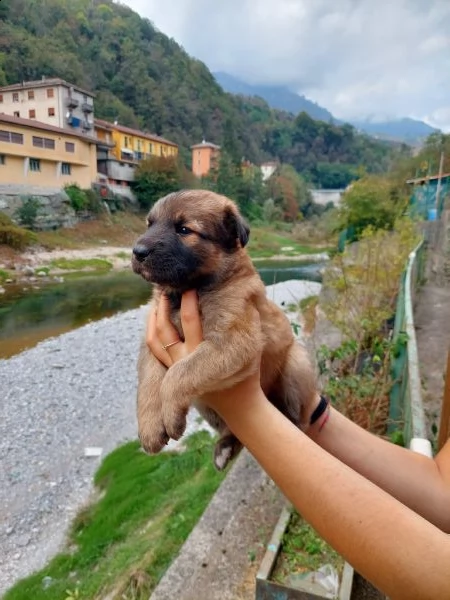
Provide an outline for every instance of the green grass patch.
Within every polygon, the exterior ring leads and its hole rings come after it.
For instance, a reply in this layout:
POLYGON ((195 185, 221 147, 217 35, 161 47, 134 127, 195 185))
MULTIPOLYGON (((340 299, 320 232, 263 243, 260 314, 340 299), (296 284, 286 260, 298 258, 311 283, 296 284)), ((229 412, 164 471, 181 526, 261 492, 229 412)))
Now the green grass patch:
POLYGON ((274 255, 293 256, 304 254, 313 254, 327 251, 323 247, 319 247, 315 245, 306 245, 298 243, 291 237, 278 233, 272 229, 255 227, 251 229, 250 240, 247 247, 251 258, 266 258, 274 255))
POLYGON ((121 252, 116 253, 115 256, 122 259, 129 259, 130 257, 130 252, 121 251, 121 252))
POLYGON ((100 496, 97 501, 80 512, 73 523, 65 551, 58 555, 42 570, 19 582, 5 594, 4 600, 65 600, 70 597, 85 600, 107 597, 140 600, 147 599, 205 509, 225 475, 215 470, 212 461, 213 439, 205 432, 198 432, 187 439, 185 452, 166 452, 150 457, 141 452, 139 442, 131 442, 119 448, 106 457, 95 476, 95 484, 100 496))
POLYGON ((111 270, 113 265, 107 260, 98 258, 88 259, 68 259, 62 258, 60 259, 56 259, 51 262, 52 267, 63 270, 72 271, 92 270, 99 271, 107 271, 111 270))
POLYGON ((301 516, 294 510, 291 516, 289 523, 283 536, 281 547, 271 578, 272 580, 283 584, 291 575, 298 575, 312 571, 316 571, 322 566, 326 564, 332 564, 341 575, 344 564, 343 558, 321 538, 313 528, 303 520, 301 516))
POLYGON ((8 271, 1 269, 0 270, 0 282, 3 282, 11 277, 8 271))

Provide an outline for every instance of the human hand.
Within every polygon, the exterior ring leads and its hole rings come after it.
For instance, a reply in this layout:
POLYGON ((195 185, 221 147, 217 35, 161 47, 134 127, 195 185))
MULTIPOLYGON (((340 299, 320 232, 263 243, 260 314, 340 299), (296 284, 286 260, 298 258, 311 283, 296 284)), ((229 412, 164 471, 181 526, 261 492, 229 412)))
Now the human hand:
MULTIPOLYGON (((180 340, 179 334, 171 322, 169 317, 170 311, 169 300, 163 295, 161 297, 157 308, 151 311, 147 324, 146 341, 151 352, 168 368, 193 352, 203 340, 203 334, 197 294, 194 290, 183 293, 181 303, 180 314, 184 340, 180 340)), ((260 390, 259 362, 255 367, 254 372, 242 382, 226 390, 219 390, 202 398, 212 408, 218 408, 223 401, 229 403, 233 397, 246 397, 260 390)))

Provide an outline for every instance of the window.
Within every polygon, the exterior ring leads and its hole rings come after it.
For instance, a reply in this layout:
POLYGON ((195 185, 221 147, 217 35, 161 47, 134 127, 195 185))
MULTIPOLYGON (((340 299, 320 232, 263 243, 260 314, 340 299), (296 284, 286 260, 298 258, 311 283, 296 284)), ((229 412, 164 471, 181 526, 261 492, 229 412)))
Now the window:
POLYGON ((53 149, 55 149, 55 141, 52 139, 35 136, 32 137, 33 146, 40 148, 53 149))
POLYGON ((48 116, 55 116, 55 108, 53 107, 49 107, 48 110, 48 116))
POLYGON ((20 134, 4 130, 0 130, 0 140, 1 142, 5 142, 23 144, 23 134, 20 134))
POLYGON ((124 138, 124 144, 125 148, 128 148, 128 138, 126 135, 124 138))
POLYGON ((40 160, 38 159, 30 158, 29 161, 29 170, 35 172, 40 172, 40 160))
POLYGON ((33 100, 35 99, 35 95, 33 90, 29 90, 31 91, 28 91, 28 100, 33 100))
POLYGON ((61 171, 62 175, 71 175, 71 165, 68 163, 62 163, 61 166, 61 171))
POLYGON ((14 111, 14 117, 19 118, 20 116, 20 112, 18 111, 14 111))
POLYGON ((12 98, 13 96, 13 102, 19 102, 19 94, 18 92, 14 92, 12 98))
POLYGON ((23 134, 20 134, 12 132, 11 131, 10 138, 11 143, 23 144, 23 134))
POLYGON ((35 109, 30 109, 29 112, 29 118, 32 119, 36 118, 36 113, 35 109))
POLYGON ((75 144, 71 142, 65 142, 65 151, 73 153, 75 150, 75 144))
POLYGON ((6 164, 6 160, 5 155, 1 154, 0 155, 0 166, 2 166, 6 164))
POLYGON ((153 144, 151 143, 149 143, 149 152, 152 153, 153 151, 153 144))
POLYGON ((48 88, 47 91, 47 98, 54 98, 54 89, 52 88, 48 88))

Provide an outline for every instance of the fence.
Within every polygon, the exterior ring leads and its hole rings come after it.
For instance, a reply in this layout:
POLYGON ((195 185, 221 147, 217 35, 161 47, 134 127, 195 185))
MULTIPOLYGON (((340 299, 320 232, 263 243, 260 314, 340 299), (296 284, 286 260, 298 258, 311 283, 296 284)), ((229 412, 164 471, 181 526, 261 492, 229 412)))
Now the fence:
POLYGON ((431 453, 431 446, 427 439, 427 433, 426 422, 423 408, 418 353, 414 326, 413 309, 416 291, 420 282, 423 278, 425 262, 424 242, 423 239, 409 256, 407 265, 403 274, 397 302, 397 307, 394 328, 394 345, 396 350, 392 368, 394 383, 390 395, 390 432, 398 430, 399 424, 403 424, 403 432, 404 442, 406 446, 416 449, 421 445, 425 447, 424 453, 431 453))

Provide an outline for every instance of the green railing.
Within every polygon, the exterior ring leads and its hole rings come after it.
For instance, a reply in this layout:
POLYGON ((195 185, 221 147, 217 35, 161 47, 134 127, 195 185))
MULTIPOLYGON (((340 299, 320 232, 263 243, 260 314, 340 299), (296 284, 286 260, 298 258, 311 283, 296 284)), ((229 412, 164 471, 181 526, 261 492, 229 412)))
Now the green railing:
POLYGON ((423 239, 410 254, 406 268, 403 274, 398 297, 394 329, 394 336, 395 356, 392 367, 394 382, 390 395, 390 423, 389 428, 390 432, 402 430, 405 446, 410 447, 412 440, 427 440, 427 434, 426 421, 423 408, 418 354, 414 324, 413 310, 415 297, 418 286, 423 279, 425 260, 423 239))

